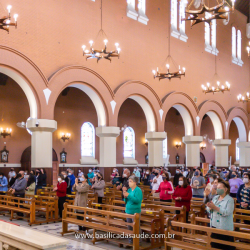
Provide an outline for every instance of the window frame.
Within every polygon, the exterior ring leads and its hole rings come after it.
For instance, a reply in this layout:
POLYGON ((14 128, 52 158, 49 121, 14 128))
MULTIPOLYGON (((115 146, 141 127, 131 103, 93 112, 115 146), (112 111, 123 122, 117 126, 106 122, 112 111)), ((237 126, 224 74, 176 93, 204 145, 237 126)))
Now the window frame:
POLYGON ((128 127, 125 128, 123 132, 123 157, 126 158, 131 158, 135 159, 135 133, 133 128, 128 126, 128 127), (125 156, 125 141, 126 131, 129 130, 133 137, 132 148, 132 156, 125 156))
POLYGON ((95 157, 95 128, 91 122, 84 122, 82 126, 81 127, 81 156, 88 156, 96 158, 95 157), (86 155, 86 152, 84 155, 83 148, 83 127, 86 123, 87 124, 91 127, 92 131, 92 139, 93 143, 92 148, 92 155, 86 155))

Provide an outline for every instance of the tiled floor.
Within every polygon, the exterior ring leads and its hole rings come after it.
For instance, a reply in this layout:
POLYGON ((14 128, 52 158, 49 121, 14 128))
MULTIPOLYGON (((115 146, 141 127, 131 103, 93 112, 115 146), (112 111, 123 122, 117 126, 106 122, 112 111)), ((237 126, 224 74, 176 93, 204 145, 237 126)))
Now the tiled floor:
MULTIPOLYGON (((69 242, 67 248, 67 249, 72 250, 101 250, 106 249, 111 250, 124 249, 126 248, 120 248, 117 244, 110 242, 109 243, 104 241, 98 242, 97 242, 95 246, 92 244, 91 239, 76 239, 75 235, 73 234, 69 234, 64 236, 63 237, 66 238, 69 242)), ((54 223, 38 225, 33 225, 31 228, 28 224, 27 221, 23 220, 15 220, 10 223, 14 223, 22 227, 29 227, 30 229, 37 230, 60 237, 62 237, 60 232, 62 231, 62 223, 54 223)), ((70 230, 77 230, 78 226, 72 224, 68 226, 70 230)), ((0 219, 6 221, 6 222, 10 222, 9 217, 7 216, 0 216, 0 219)), ((161 249, 164 250, 163 246, 161 249)), ((175 250, 180 250, 178 249, 172 249, 175 250)))

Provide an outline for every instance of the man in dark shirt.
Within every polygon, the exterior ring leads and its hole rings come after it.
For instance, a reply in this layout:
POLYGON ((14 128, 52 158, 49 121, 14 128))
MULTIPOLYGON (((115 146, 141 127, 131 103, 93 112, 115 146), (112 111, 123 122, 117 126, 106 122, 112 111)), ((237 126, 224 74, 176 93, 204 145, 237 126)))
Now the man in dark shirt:
MULTIPOLYGON (((17 178, 15 182, 11 187, 9 190, 15 197, 19 197, 24 198, 25 196, 25 190, 27 186, 27 181, 24 177, 24 171, 19 171, 18 175, 17 173, 17 178)), ((17 215, 21 217, 23 217, 23 213, 17 212, 17 215)), ((21 200, 20 203, 23 203, 21 200)), ((22 206, 19 207, 22 208, 22 206)))

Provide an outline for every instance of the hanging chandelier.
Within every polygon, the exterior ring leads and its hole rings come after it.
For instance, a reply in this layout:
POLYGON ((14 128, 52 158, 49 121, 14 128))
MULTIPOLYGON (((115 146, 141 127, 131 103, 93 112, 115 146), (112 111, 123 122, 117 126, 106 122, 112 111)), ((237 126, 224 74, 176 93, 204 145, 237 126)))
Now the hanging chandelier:
POLYGON ((192 0, 188 6, 185 12, 187 16, 188 17, 182 18, 181 17, 181 21, 191 21, 191 27, 195 25, 196 24, 204 22, 209 24, 210 25, 212 21, 213 20, 220 19, 224 19, 228 20, 229 18, 229 13, 234 11, 234 6, 235 0, 232 0, 232 7, 228 4, 226 0, 222 0, 222 2, 215 6, 211 7, 208 6, 210 0, 207 0, 208 1, 208 5, 205 4, 206 0, 200 0, 199 1, 199 5, 197 6, 201 5, 201 9, 197 10, 190 10, 190 8, 194 2, 194 0, 192 0))
MULTIPOLYGON (((160 80, 165 79, 171 80, 173 78, 177 78, 181 79, 182 76, 185 76, 185 72, 186 70, 183 66, 182 71, 180 66, 180 64, 178 68, 177 65, 170 54, 170 48, 171 36, 170 31, 171 33, 171 28, 169 25, 169 31, 168 37, 169 41, 168 46, 168 55, 166 59, 164 64, 166 63, 167 73, 159 72, 159 68, 157 66, 157 70, 152 70, 153 76, 154 74, 154 79, 157 78, 160 80), (174 69, 171 69, 170 71, 170 66, 173 66, 174 69)), ((171 22, 168 23, 171 25, 171 22)))
POLYGON ((112 57, 116 57, 119 59, 120 52, 121 50, 118 43, 115 43, 115 47, 116 47, 114 50, 110 51, 107 50, 107 45, 108 41, 106 37, 107 37, 102 27, 102 0, 101 1, 101 28, 99 32, 98 31, 97 39, 100 35, 105 38, 103 42, 104 42, 104 48, 102 49, 95 49, 93 46, 94 43, 91 39, 89 42, 90 46, 89 51, 84 44, 82 47, 83 51, 83 56, 86 56, 86 60, 91 59, 97 59, 97 62, 102 59, 105 59, 110 61, 111 63, 111 59, 112 57))
POLYGON ((202 89, 205 94, 210 93, 217 93, 221 92, 223 93, 227 91, 230 91, 230 85, 228 81, 225 82, 225 84, 221 84, 221 82, 217 73, 217 69, 216 54, 215 57, 215 72, 214 76, 212 80, 212 82, 215 82, 216 84, 215 86, 211 86, 209 82, 208 82, 206 86, 205 85, 201 85, 202 89))
POLYGON ((10 12, 12 7, 13 6, 9 5, 7 7, 8 12, 8 16, 3 16, 5 17, 0 18, 0 29, 2 29, 8 32, 9 34, 9 27, 11 26, 15 26, 16 29, 17 27, 17 20, 18 14, 14 14, 14 22, 11 22, 11 16, 10 12))

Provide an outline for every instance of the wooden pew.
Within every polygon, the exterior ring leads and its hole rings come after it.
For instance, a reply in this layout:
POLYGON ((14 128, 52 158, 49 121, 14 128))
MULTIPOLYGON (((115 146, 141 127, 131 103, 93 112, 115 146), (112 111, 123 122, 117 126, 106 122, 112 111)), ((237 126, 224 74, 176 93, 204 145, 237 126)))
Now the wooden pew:
MULTIPOLYGON (((84 207, 80 207, 69 205, 65 202, 64 207, 62 223, 62 231, 61 233, 62 235, 73 232, 68 230, 68 224, 74 224, 82 226, 93 229, 93 236, 92 240, 93 244, 100 240, 96 235, 96 231, 99 231, 116 234, 120 234, 120 235, 124 233, 126 235, 130 234, 139 235, 139 221, 140 215, 138 214, 130 215, 123 213, 116 212, 96 209, 84 207), (85 214, 76 213, 72 212, 72 210, 81 210, 85 214), (126 218, 134 219, 132 223, 125 222, 126 218), (80 220, 75 217, 80 216, 84 219, 80 220), (127 229, 128 225, 132 227, 132 230, 127 229)), ((112 238, 105 238, 105 240, 117 242, 120 246, 123 245, 127 245, 133 246, 133 250, 139 250, 139 237, 134 237, 132 245, 127 242, 129 241, 124 241, 112 238)))
POLYGON ((14 218, 14 213, 16 213, 18 212, 26 214, 28 218, 29 224, 30 225, 35 224, 35 200, 33 197, 32 199, 22 198, 4 195, 0 195, 0 208, 3 209, 9 210, 11 213, 10 221, 11 220, 18 218, 24 218, 25 220, 25 216, 23 217, 17 216, 17 214, 14 218))
POLYGON ((59 219, 58 212, 58 198, 57 196, 53 197, 49 196, 29 195, 25 195, 26 198, 35 198, 35 208, 36 212, 40 212, 45 213, 46 217, 45 216, 45 220, 38 221, 37 220, 35 224, 37 224, 53 222, 61 221, 61 219, 59 219))
POLYGON ((174 247, 187 250, 209 250, 216 249, 211 247, 211 242, 221 243, 230 246, 235 246, 237 250, 250 250, 250 243, 242 243, 245 239, 249 238, 249 234, 244 233, 240 232, 230 231, 213 228, 184 223, 178 222, 171 220, 167 220, 168 225, 165 231, 165 249, 170 250, 174 247), (232 242, 210 238, 212 233, 215 233, 223 235, 233 236, 238 241, 232 242), (190 235, 190 231, 195 232, 190 235), (196 233, 198 230, 199 234, 196 233))

